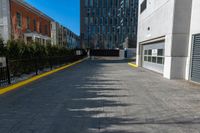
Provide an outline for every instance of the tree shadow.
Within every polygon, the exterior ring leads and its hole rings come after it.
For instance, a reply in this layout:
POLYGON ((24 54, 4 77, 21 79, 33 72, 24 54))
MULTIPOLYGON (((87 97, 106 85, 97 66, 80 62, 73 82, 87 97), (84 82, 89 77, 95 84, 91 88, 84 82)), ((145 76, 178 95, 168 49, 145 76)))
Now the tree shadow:
MULTIPOLYGON (((90 69, 86 71, 87 67, 85 65, 85 71, 82 76, 78 80, 78 82, 71 82, 71 91, 68 92, 67 96, 67 104, 63 104, 62 110, 60 110, 59 114, 56 118, 52 124, 51 129, 49 129, 49 133, 53 133, 57 132, 62 133, 97 133, 95 132, 102 133, 100 132, 106 133, 106 129, 114 125, 119 126, 126 125, 130 124, 133 119, 126 118, 122 118, 116 116, 112 116, 109 114, 115 113, 115 110, 112 110, 112 108, 119 107, 126 107, 130 106, 129 104, 120 102, 117 98, 129 97, 123 94, 115 95, 115 91, 119 91, 123 89, 115 86, 120 85, 120 80, 116 80, 111 78, 110 79, 106 78, 105 80, 101 73, 98 69, 102 69, 102 63, 107 63, 107 61, 98 61, 94 64, 89 61, 86 65, 90 65, 90 69), (111 110, 105 110, 105 108, 109 108, 111 110)), ((117 133, 121 132, 122 133, 131 133, 123 129, 119 131, 114 131, 117 133)), ((108 131, 107 131, 107 133, 112 133, 108 131)))

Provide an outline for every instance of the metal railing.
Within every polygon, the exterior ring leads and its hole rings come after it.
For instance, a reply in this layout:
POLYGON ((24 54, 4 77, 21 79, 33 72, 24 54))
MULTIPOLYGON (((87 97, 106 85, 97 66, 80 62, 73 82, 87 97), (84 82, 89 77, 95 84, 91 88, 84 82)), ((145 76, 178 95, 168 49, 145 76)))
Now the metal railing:
POLYGON ((87 55, 86 52, 82 52, 82 54, 80 55, 76 55, 76 54, 68 56, 60 57, 53 57, 37 58, 23 59, 19 59, 11 60, 7 59, 7 63, 6 67, 0 67, 0 87, 8 85, 12 83, 18 82, 18 81, 26 79, 32 76, 37 75, 44 72, 51 70, 55 68, 60 67, 67 64, 78 60, 83 58, 87 55))

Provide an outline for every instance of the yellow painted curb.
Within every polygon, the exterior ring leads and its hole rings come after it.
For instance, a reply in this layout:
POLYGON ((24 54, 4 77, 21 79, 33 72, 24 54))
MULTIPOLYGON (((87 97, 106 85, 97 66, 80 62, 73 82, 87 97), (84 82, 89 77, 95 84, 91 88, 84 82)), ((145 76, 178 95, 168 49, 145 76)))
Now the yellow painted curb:
POLYGON ((80 63, 86 59, 83 59, 75 62, 61 67, 48 72, 46 72, 42 74, 35 76, 23 81, 17 83, 4 88, 1 88, 0 91, 0 95, 4 94, 8 92, 16 89, 23 86, 28 84, 39 79, 47 76, 57 72, 65 69, 72 66, 77 64, 80 63))
POLYGON ((136 68, 139 66, 137 65, 132 63, 128 63, 129 66, 136 68))

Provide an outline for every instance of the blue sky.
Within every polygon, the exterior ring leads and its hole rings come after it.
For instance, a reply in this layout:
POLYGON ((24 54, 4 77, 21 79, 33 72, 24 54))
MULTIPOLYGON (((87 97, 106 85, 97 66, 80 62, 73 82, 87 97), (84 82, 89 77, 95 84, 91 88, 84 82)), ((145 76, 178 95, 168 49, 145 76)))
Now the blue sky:
POLYGON ((30 3, 30 4, 46 14, 61 24, 67 27, 77 34, 79 35, 80 33, 80 0, 26 0, 26 2, 30 3))

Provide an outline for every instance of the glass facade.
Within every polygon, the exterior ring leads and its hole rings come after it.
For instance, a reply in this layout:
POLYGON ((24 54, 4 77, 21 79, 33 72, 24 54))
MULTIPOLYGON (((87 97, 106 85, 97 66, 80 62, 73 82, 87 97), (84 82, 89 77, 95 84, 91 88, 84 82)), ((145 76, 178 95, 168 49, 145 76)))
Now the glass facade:
POLYGON ((133 46, 129 46, 132 47, 136 46, 137 30, 138 0, 81 0, 81 40, 84 45, 87 45, 84 47, 91 48, 100 48, 105 49, 122 48, 126 38, 129 38, 133 40, 133 46))

